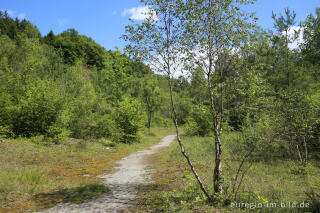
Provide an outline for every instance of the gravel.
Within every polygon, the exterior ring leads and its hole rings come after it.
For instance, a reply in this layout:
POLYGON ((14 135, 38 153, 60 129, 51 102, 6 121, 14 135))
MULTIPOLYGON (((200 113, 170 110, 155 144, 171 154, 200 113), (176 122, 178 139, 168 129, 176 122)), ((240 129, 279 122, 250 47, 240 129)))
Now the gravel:
POLYGON ((88 200, 81 204, 63 203, 47 210, 44 212, 51 213, 90 213, 119 212, 124 211, 134 205, 134 201, 137 190, 137 186, 151 183, 150 173, 153 171, 147 169, 146 161, 142 160, 150 155, 160 152, 164 148, 168 147, 175 139, 175 135, 169 135, 164 137, 160 143, 151 147, 151 149, 136 152, 116 162, 119 166, 115 167, 116 172, 100 176, 101 178, 105 179, 103 183, 110 188, 112 193, 107 194, 97 199, 88 200))

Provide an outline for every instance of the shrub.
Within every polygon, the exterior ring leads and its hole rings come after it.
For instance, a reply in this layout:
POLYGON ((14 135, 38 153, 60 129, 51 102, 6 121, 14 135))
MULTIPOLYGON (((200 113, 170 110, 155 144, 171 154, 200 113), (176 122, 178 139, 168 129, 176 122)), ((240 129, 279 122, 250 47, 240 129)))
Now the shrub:
POLYGON ((114 120, 116 124, 116 128, 115 129, 113 133, 112 131, 112 137, 114 141, 119 142, 127 143, 138 142, 140 139, 140 133, 143 127, 143 119, 141 105, 137 100, 127 98, 125 99, 119 103, 118 107, 115 111, 114 115, 114 120))
POLYGON ((209 109, 205 106, 196 106, 192 111, 190 116, 188 117, 185 126, 187 136, 188 135, 192 136, 196 135, 201 136, 205 136, 209 134, 211 130, 212 127, 211 116, 209 109))
POLYGON ((116 147, 116 143, 113 142, 108 139, 104 138, 100 138, 98 141, 100 144, 106 147, 116 147))
POLYGON ((49 140, 55 143, 58 143, 65 140, 66 138, 70 136, 71 132, 68 130, 64 128, 60 127, 56 125, 49 126, 47 136, 51 139, 49 140))
POLYGON ((98 117, 96 123, 94 131, 93 129, 93 134, 92 136, 96 138, 106 138, 111 137, 114 131, 115 131, 116 125, 115 121, 111 118, 110 114, 107 114, 100 117, 98 117))
POLYGON ((11 137, 15 135, 13 133, 8 126, 1 126, 0 124, 0 140, 11 136, 11 137))
POLYGON ((22 95, 18 99, 18 104, 14 105, 7 106, 5 110, 7 114, 7 122, 12 129, 12 132, 18 135, 26 136, 28 137, 40 135, 46 135, 49 127, 57 121, 62 105, 62 99, 59 95, 59 88, 52 82, 46 80, 34 79, 32 81, 28 82, 22 95))
POLYGON ((155 115, 153 119, 153 124, 155 124, 155 126, 160 127, 168 127, 172 126, 172 120, 159 115, 155 115))

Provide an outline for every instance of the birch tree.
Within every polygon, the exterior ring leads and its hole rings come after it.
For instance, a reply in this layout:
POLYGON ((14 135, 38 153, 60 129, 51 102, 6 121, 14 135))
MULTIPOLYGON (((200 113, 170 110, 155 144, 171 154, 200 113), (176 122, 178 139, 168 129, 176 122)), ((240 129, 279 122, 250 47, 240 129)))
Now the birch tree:
POLYGON ((223 189, 222 160, 222 145, 220 137, 223 129, 224 115, 224 100, 225 74, 231 66, 232 54, 236 52, 248 39, 250 34, 250 30, 254 27, 255 18, 253 13, 246 13, 241 11, 240 6, 247 4, 253 4, 255 0, 190 0, 185 2, 184 11, 181 15, 183 30, 183 37, 182 46, 188 63, 188 67, 196 66, 201 68, 206 77, 206 84, 209 100, 211 112, 211 117, 213 125, 212 128, 214 135, 214 151, 215 157, 213 173, 213 183, 214 193, 221 193, 223 189))
POLYGON ((148 17, 141 23, 134 23, 132 20, 132 24, 126 27, 126 34, 121 37, 131 43, 126 47, 126 51, 132 56, 147 63, 154 71, 159 72, 167 76, 173 120, 176 130, 177 139, 182 154, 186 160, 202 191, 208 200, 212 199, 207 189, 204 185, 193 165, 190 158, 186 152, 180 137, 177 113, 173 93, 173 76, 181 66, 180 62, 181 48, 179 43, 181 34, 179 21, 177 18, 182 9, 183 2, 179 0, 144 0, 143 3, 149 7, 148 17))

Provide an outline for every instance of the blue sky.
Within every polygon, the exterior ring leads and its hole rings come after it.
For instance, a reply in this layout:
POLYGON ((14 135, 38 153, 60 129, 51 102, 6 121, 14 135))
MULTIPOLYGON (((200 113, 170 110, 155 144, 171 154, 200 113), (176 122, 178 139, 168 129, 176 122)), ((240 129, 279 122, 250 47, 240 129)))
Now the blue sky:
MULTIPOLYGON (((5 9, 9 11, 12 17, 26 18, 38 27, 43 36, 45 35, 52 29, 56 35, 69 28, 74 28, 80 33, 92 38, 107 49, 114 49, 116 46, 122 49, 126 43, 119 38, 124 32, 124 26, 129 24, 128 17, 139 19, 143 18, 139 12, 143 10, 142 5, 139 0, 26 0, 1 0, 0 7, 1 11, 5 9)), ((315 8, 320 6, 320 0, 259 0, 254 5, 250 6, 250 10, 258 12, 256 14, 259 19, 258 24, 267 30, 273 28, 273 21, 271 17, 272 11, 278 14, 286 7, 288 7, 296 12, 297 16, 296 18, 298 22, 305 19, 308 14, 315 13, 315 8)))

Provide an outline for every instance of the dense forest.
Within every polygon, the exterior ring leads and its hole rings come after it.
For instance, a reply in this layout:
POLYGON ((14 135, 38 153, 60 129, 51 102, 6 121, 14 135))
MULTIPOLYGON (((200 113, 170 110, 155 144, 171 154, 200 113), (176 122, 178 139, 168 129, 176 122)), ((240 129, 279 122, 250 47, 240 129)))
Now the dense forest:
POLYGON ((25 20, 11 19, 5 11, 1 16, 1 127, 1 137, 33 137, 42 136, 57 143, 67 137, 82 138, 111 138, 115 141, 129 143, 139 140, 139 131, 146 125, 150 125, 154 113, 160 111, 155 119, 158 125, 166 126, 169 122, 170 113, 165 105, 160 106, 160 101, 164 99, 165 87, 162 76, 154 74, 149 67, 138 61, 134 61, 119 51, 108 51, 88 37, 81 35, 74 29, 70 29, 58 35, 54 35, 52 31, 47 35, 42 37, 37 27, 25 20), (150 118, 148 124, 147 113, 150 118))
MULTIPOLYGON (((228 1, 222 1, 211 7, 201 4, 178 6, 184 1, 145 1, 157 15, 156 20, 153 13, 143 23, 127 26, 123 39, 129 43, 125 52, 118 50, 107 50, 92 39, 71 28, 57 35, 52 31, 43 37, 37 27, 28 21, 11 18, 5 10, 0 12, 0 141, 27 139, 57 146, 73 139, 86 140, 97 140, 106 139, 115 144, 135 144, 140 142, 144 130, 153 127, 170 127, 175 126, 182 154, 186 159, 197 189, 191 192, 202 195, 198 198, 215 205, 229 205, 232 201, 244 202, 245 195, 240 190, 243 178, 252 163, 263 162, 270 165, 280 159, 295 163, 294 173, 307 175, 314 168, 319 168, 320 156, 320 8, 315 9, 315 15, 311 14, 296 28, 295 12, 285 8, 282 14, 272 14, 275 32, 255 25, 255 18, 249 14, 242 14, 239 8, 228 1), (193 143, 189 138, 208 138, 213 162, 210 168, 213 180, 206 177, 201 180, 187 153, 195 151, 184 150, 183 142, 193 143), (223 172, 228 161, 224 159, 224 152, 231 153, 233 160, 239 162, 233 177, 226 177, 223 172), (215 18, 226 21, 222 25, 215 18), (299 35, 304 38, 297 44, 299 35), (180 128, 184 130, 180 139, 180 128)), ((316 213, 320 208, 320 185, 311 185, 306 196, 316 213)))

